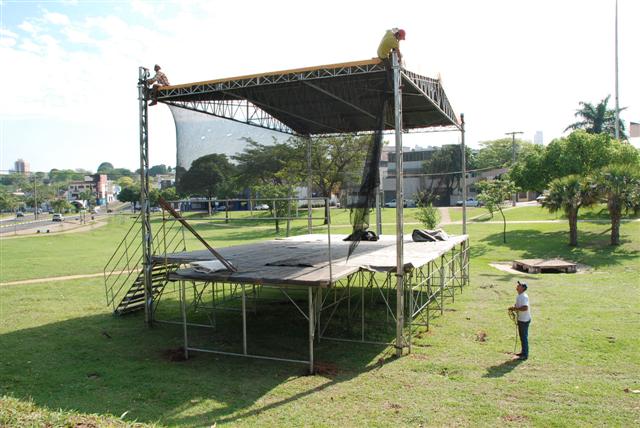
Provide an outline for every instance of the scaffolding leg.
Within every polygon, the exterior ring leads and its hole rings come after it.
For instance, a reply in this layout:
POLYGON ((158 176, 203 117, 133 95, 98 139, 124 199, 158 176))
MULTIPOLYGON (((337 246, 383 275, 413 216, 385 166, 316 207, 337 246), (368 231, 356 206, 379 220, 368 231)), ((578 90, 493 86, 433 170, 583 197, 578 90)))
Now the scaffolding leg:
POLYGON ((308 287, 308 304, 309 338, 308 337, 309 345, 309 375, 314 373, 314 334, 315 330, 314 315, 314 305, 313 292, 312 287, 308 287))
POLYGON ((186 311, 186 285, 185 281, 180 281, 180 298, 182 317, 183 325, 184 347, 184 355, 185 359, 189 359, 188 348, 187 318, 186 311))

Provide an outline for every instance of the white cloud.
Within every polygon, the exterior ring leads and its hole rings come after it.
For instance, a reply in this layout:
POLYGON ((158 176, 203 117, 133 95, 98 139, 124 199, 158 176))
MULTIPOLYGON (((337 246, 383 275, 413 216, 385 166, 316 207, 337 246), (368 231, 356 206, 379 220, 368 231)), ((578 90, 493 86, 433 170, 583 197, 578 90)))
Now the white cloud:
POLYGON ((48 12, 43 15, 45 20, 53 24, 58 25, 68 25, 70 21, 69 20, 69 19, 66 15, 58 13, 52 12, 48 12))
POLYGON ((15 45, 16 44, 16 40, 11 38, 1 38, 0 41, 0 47, 11 47, 15 45))
POLYGON ((12 38, 18 38, 18 36, 16 33, 6 29, 2 28, 0 28, 0 36, 4 36, 12 38))
POLYGON ((37 27, 32 23, 28 21, 25 21, 18 25, 20 29, 28 33, 33 34, 38 33, 40 29, 37 27))

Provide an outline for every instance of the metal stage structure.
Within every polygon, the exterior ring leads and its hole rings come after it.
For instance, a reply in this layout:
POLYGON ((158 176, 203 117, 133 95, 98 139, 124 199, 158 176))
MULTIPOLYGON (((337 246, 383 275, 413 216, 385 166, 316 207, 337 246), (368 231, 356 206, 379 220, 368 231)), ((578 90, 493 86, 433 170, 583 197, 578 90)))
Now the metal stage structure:
MULTIPOLYGON (((311 142, 310 137, 348 133, 371 133, 381 126, 377 116, 381 100, 388 95, 380 90, 382 83, 391 72, 393 85, 393 121, 384 121, 383 130, 395 132, 396 170, 401 172, 403 155, 402 133, 413 130, 448 130, 461 131, 463 200, 466 201, 466 171, 464 157, 465 131, 464 116, 456 117, 439 80, 428 78, 403 69, 395 52, 388 63, 377 59, 304 68, 177 85, 158 88, 158 102, 226 119, 302 137, 311 142)), ((154 281, 153 239, 150 222, 149 191, 149 173, 148 95, 146 84, 150 72, 141 66, 138 78, 140 137, 142 271, 136 283, 143 288, 145 319, 150 326, 153 322, 155 288, 154 281)), ((394 318, 396 322, 395 346, 398 357, 409 345, 403 336, 407 321, 414 317, 404 315, 408 307, 405 298, 414 294, 406 292, 415 284, 404 284, 409 278, 403 269, 405 262, 403 227, 403 179, 396 181, 396 196, 397 206, 394 273, 388 272, 387 282, 393 285, 396 291, 394 318)), ((315 292, 309 287, 309 305, 315 305, 315 292)), ((466 209, 463 205, 463 235, 466 234, 466 209)), ((468 279, 468 262, 459 276, 468 279)), ((311 231, 311 204, 308 202, 309 234, 311 231)), ((180 266, 169 266, 165 272, 174 272, 180 266)), ((308 318, 312 318, 315 311, 309 311, 308 318)), ((307 200, 311 201, 310 186, 307 200)))

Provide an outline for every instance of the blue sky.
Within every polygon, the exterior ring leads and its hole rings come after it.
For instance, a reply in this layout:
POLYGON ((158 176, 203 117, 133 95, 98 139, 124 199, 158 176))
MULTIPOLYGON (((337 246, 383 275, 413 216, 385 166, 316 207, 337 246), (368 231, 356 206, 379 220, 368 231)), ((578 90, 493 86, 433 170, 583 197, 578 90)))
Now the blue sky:
MULTIPOLYGON (((501 0, 397 1, 391 9, 388 1, 350 2, 327 0, 313 5, 312 14, 297 1, 272 2, 245 0, 230 2, 200 1, 0 1, 0 131, 0 170, 10 169, 18 157, 29 161, 33 170, 47 171, 53 168, 84 168, 94 171, 103 160, 132 170, 138 167, 137 67, 161 63, 173 84, 284 69, 372 58, 385 28, 404 27, 408 38, 402 45, 408 70, 435 77, 439 74, 455 111, 466 113, 468 142, 475 147, 479 141, 500 138, 509 130, 525 131, 524 138, 532 140, 535 131, 543 131, 545 142, 562 135, 580 101, 597 102, 609 94, 614 106, 614 0, 501 0)), ((620 0, 620 104, 629 108, 621 115, 625 121, 640 121, 640 58, 638 54, 640 1, 620 0)), ((150 120, 150 163, 175 165, 175 129, 168 109, 161 105, 152 110, 150 120)), ((458 142, 458 133, 437 135, 423 134, 405 136, 407 145, 436 145, 458 142)))

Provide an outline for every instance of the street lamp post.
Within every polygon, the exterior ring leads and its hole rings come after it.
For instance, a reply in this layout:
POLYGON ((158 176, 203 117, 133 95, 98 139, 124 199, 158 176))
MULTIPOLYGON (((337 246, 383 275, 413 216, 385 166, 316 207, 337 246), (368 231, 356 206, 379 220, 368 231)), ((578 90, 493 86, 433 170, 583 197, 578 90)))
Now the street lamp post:
MULTIPOLYGON (((505 135, 511 135, 512 137, 512 169, 515 165, 516 161, 516 154, 515 135, 518 134, 523 134, 523 132, 521 131, 513 131, 505 133, 505 135)), ((517 192, 514 192, 513 196, 512 205, 514 207, 516 206, 517 198, 517 192)))

